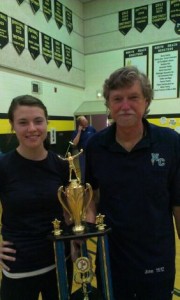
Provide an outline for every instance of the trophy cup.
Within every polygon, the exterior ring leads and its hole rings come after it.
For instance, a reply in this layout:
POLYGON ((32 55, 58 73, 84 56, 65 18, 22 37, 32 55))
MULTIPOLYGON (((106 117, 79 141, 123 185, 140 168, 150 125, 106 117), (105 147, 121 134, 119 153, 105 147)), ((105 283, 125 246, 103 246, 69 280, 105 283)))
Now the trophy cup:
POLYGON ((74 163, 74 158, 80 155, 84 151, 80 149, 80 152, 73 157, 69 151, 66 159, 69 163, 69 183, 67 187, 60 186, 58 190, 58 198, 65 212, 68 216, 71 223, 64 233, 60 227, 60 222, 56 219, 52 222, 54 227, 53 236, 50 237, 54 242, 55 255, 57 274, 59 294, 59 300, 66 300, 73 299, 72 294, 70 297, 67 279, 66 259, 65 257, 64 244, 67 240, 72 241, 77 239, 82 241, 78 257, 75 261, 76 271, 74 274, 74 280, 76 283, 81 285, 81 295, 79 299, 89 300, 89 295, 92 291, 91 282, 94 275, 87 248, 87 238, 97 237, 97 246, 99 255, 103 294, 105 300, 113 300, 112 285, 111 280, 108 245, 107 234, 111 229, 106 227, 104 221, 105 215, 99 214, 96 218, 96 224, 86 222, 86 212, 92 199, 93 193, 91 186, 88 182, 82 185, 78 176, 74 163), (71 178, 74 171, 75 178, 71 178))
POLYGON ((92 198, 92 189, 90 185, 91 184, 86 183, 85 187, 80 184, 78 179, 72 179, 69 185, 65 188, 62 185, 58 190, 58 197, 60 202, 65 210, 69 215, 70 217, 70 222, 71 220, 74 224, 74 225, 72 229, 75 234, 83 233, 85 229, 85 227, 82 222, 85 221, 86 215, 86 211, 90 202, 92 198))
POLYGON ((86 183, 84 188, 83 184, 81 186, 79 177, 77 176, 77 172, 73 161, 75 157, 79 156, 83 151, 82 148, 79 153, 73 156, 72 157, 70 152, 68 152, 68 156, 67 160, 69 161, 69 185, 66 187, 61 186, 58 190, 58 197, 60 202, 65 210, 68 214, 70 218, 70 222, 71 221, 74 223, 74 227, 72 229, 75 234, 83 233, 85 229, 85 226, 81 223, 85 220, 86 216, 86 211, 92 199, 92 193, 93 195, 92 189, 90 184, 86 183), (76 175, 76 179, 72 179, 72 171, 74 171, 75 175, 76 175))

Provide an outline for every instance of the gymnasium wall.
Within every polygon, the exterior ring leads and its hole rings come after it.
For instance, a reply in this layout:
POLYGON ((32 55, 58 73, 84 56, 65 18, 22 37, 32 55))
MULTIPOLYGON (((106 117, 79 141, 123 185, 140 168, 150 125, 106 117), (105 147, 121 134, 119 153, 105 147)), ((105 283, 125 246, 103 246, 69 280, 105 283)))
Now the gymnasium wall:
MULTIPOLYGON (((103 82, 114 70, 124 65, 124 52, 129 50, 143 48, 148 48, 148 76, 152 81, 153 46, 169 43, 177 43, 179 48, 179 33, 175 32, 175 24, 170 18, 170 5, 178 1, 163 0, 167 5, 167 19, 159 29, 152 24, 152 5, 162 1, 152 0, 144 0, 143 5, 141 0, 132 1, 118 0, 93 0, 83 3, 79 0, 58 0, 63 6, 63 24, 61 28, 58 28, 54 16, 54 1, 51 1, 52 5, 52 17, 48 22, 43 14, 42 0, 39 0, 40 8, 36 13, 33 13, 29 0, 25 0, 19 5, 17 0, 0 0, 0 12, 8 16, 9 41, 7 45, 0 49, 0 87, 1 91, 0 114, 4 116, 1 121, 5 123, 0 130, 0 147, 7 150, 8 147, 3 146, 6 139, 6 135, 10 135, 10 128, 6 127, 7 122, 6 115, 11 99, 16 96, 22 94, 32 94, 41 99, 47 107, 50 118, 62 125, 60 130, 53 124, 57 132, 57 143, 51 146, 58 152, 63 154, 75 125, 73 118, 76 111, 84 102, 102 103, 102 109, 104 114, 103 99, 101 95, 103 82), (61 65, 58 69, 53 57, 47 64, 42 54, 42 49, 40 49, 40 55, 34 60, 29 53, 27 41, 27 26, 31 26, 36 29, 41 33, 46 34, 52 38, 61 42, 63 51, 63 60, 61 65), (12 42, 12 32, 11 23, 12 19, 18 20, 25 24, 25 48, 21 54, 18 54, 12 42), (146 5, 148 8, 148 24, 141 32, 136 29, 134 25, 134 9, 146 5), (119 31, 119 12, 128 9, 132 10, 132 27, 126 35, 119 31), (72 51, 72 67, 68 71, 64 58, 64 45, 68 45, 72 51), (72 21, 73 27, 71 32, 68 32, 65 17, 65 12, 66 8, 70 9, 72 13, 72 21), (32 82, 38 83, 40 88, 38 93, 32 93, 32 82), (68 125, 65 129, 64 122, 68 120, 68 125)), ((150 109, 150 115, 166 116, 180 113, 179 98, 179 93, 177 97, 158 99, 153 99, 150 109)), ((54 127, 50 123, 49 130, 54 127)))
MULTIPOLYGON (((84 7, 85 52, 86 87, 85 92, 86 100, 93 100, 96 96, 98 91, 102 91, 102 85, 105 79, 115 70, 123 66, 124 66, 124 51, 146 47, 148 48, 148 76, 152 82, 152 63, 153 65, 152 48, 155 45, 159 45, 169 43, 180 43, 180 33, 175 33, 175 24, 170 18, 170 4, 176 2, 179 8, 179 1, 138 0, 134 1, 108 0, 98 0, 87 3, 84 7), (167 5, 167 18, 164 24, 159 29, 152 24, 152 5, 159 2, 165 2, 167 5), (148 5, 148 23, 144 30, 140 32, 134 27, 134 9, 148 5), (131 8, 132 12, 132 27, 126 35, 123 35, 118 29, 118 12, 123 11, 131 8)), ((180 113, 179 94, 178 97, 168 98, 165 95, 164 99, 153 99, 150 109, 150 114, 169 114, 180 113)), ((180 57, 177 62, 179 71, 180 69, 180 57)), ((103 98, 99 96, 98 101, 103 100, 103 98)), ((141 65, 136 65, 140 68, 141 68, 141 65)), ((178 44, 178 48, 180 48, 180 44, 178 44)))
MULTIPOLYGON (((52 129, 56 129, 56 143, 50 145, 50 148, 63 155, 68 147, 68 142, 74 129, 74 111, 84 100, 85 75, 84 64, 83 14, 83 5, 78 1, 73 1, 67 0, 61 1, 63 12, 63 24, 59 29, 55 20, 55 14, 54 1, 51 1, 52 7, 52 16, 48 22, 43 12, 43 7, 42 0, 33 2, 39 2, 40 6, 39 10, 34 14, 29 0, 24 1, 20 4, 15 0, 0 0, 0 13, 7 16, 8 20, 8 35, 9 41, 4 47, 0 49, 0 88, 1 92, 0 107, 0 150, 5 152, 15 147, 17 143, 15 136, 11 131, 7 118, 7 113, 10 102, 15 96, 26 94, 30 94, 42 100, 48 109, 49 119, 49 133, 52 129), (62 62, 59 67, 56 65, 53 54, 50 61, 47 63, 43 56, 42 47, 42 38, 41 34, 45 34, 51 37, 51 41, 55 40, 60 42, 62 47, 62 62), (12 23, 13 19, 23 23, 25 30, 25 47, 21 54, 18 52, 14 45, 12 35, 12 23), (34 60, 31 55, 28 46, 27 27, 29 26, 39 31, 39 39, 40 53, 34 60), (73 23, 73 27, 72 32, 69 32, 66 25, 65 14, 66 9, 70 9, 72 13, 73 23), (68 70, 65 60, 65 53, 64 46, 66 45, 71 48, 72 64, 68 70), (38 85, 38 92, 33 90, 33 84, 38 85)), ((0 38, 4 37, 2 31, 0 31, 0 38)), ((21 45, 16 44, 17 48, 21 50, 21 45)))

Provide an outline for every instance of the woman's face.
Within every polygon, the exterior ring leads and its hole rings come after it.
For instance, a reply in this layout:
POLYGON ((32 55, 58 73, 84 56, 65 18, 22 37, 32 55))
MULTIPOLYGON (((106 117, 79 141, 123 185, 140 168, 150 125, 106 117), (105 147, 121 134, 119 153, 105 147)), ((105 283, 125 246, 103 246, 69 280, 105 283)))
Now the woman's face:
POLYGON ((11 123, 12 127, 16 134, 17 138, 19 142, 19 145, 27 149, 34 149, 40 147, 42 147, 44 141, 47 135, 47 122, 44 111, 40 107, 34 106, 27 106, 23 105, 25 106, 18 106, 15 110, 13 116, 14 116, 13 123, 11 123))

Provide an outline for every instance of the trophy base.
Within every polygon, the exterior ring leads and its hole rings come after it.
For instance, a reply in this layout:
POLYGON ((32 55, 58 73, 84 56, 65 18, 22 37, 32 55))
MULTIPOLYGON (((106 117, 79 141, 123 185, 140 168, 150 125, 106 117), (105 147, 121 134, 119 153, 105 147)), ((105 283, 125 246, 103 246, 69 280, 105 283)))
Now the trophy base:
POLYGON ((48 238, 52 240, 54 244, 55 256, 56 261, 57 277, 59 289, 59 299, 63 300, 67 299, 76 300, 113 300, 112 286, 110 269, 108 244, 107 235, 112 229, 107 226, 103 231, 101 227, 99 230, 98 225, 87 222, 83 222, 84 232, 76 234, 73 230, 73 224, 67 226, 59 236, 51 234, 48 238), (81 256, 77 260, 77 269, 76 274, 78 274, 76 278, 76 282, 82 286, 79 289, 70 295, 67 278, 67 271, 65 251, 64 242, 83 239, 83 243, 81 245, 81 256), (100 278, 98 282, 98 289, 92 286, 90 277, 91 269, 88 264, 89 259, 86 242, 88 238, 92 238, 93 237, 97 237, 97 244, 98 250, 97 252, 99 260, 100 272, 100 278))

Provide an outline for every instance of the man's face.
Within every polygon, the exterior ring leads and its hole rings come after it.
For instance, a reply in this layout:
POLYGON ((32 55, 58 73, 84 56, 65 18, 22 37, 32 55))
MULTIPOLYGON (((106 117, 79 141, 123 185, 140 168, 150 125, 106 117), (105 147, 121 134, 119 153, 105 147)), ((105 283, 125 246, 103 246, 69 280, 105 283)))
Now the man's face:
POLYGON ((144 96, 142 92, 142 89, 139 81, 134 81, 133 85, 117 89, 118 90, 111 90, 109 96, 109 100, 108 102, 111 116, 118 126, 124 128, 133 127, 139 124, 142 120, 142 118, 148 105, 148 103, 144 96))
POLYGON ((88 122, 86 118, 82 118, 80 124, 83 128, 84 129, 88 126, 88 122))

